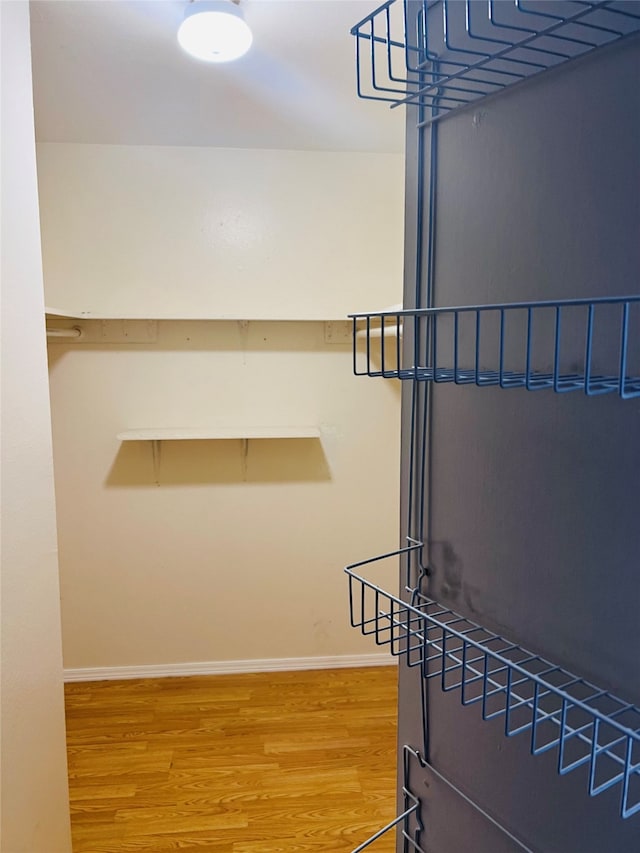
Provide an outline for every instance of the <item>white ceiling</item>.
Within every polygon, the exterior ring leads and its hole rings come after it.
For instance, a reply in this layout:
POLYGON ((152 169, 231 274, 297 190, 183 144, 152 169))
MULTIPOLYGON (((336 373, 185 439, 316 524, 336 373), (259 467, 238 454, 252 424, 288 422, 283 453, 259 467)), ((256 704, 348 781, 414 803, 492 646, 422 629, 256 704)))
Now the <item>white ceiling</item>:
POLYGON ((229 65, 212 65, 190 58, 179 47, 175 36, 187 2, 162 0, 37 0, 31 3, 31 20, 36 134, 39 141, 116 144, 217 146, 222 147, 401 152, 403 144, 404 114, 383 103, 359 100, 355 92, 354 49, 350 28, 377 5, 376 0, 243 0, 241 5, 255 38, 248 55, 229 65))

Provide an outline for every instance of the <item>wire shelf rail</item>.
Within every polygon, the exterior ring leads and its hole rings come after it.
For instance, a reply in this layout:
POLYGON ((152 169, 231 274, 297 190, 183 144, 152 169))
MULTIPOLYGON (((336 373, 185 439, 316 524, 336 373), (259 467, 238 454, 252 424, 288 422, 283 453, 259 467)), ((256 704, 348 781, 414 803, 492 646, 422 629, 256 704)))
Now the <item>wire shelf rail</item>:
POLYGON ((395 828, 399 828, 403 844, 403 853, 426 853, 420 845, 421 836, 424 830, 420 815, 421 800, 410 791, 410 764, 412 760, 420 762, 420 755, 408 745, 404 745, 402 754, 403 764, 403 781, 402 790, 404 811, 392 821, 352 851, 352 853, 359 853, 369 847, 380 838, 395 828))
POLYGON ((620 814, 625 820, 640 811, 640 709, 559 666, 484 628, 415 590, 409 604, 355 572, 361 567, 385 558, 401 555, 406 549, 348 566, 351 625, 366 635, 372 635, 378 645, 388 646, 392 654, 405 656, 410 665, 420 665, 423 680, 439 679, 442 691, 458 691, 462 705, 480 704, 484 720, 503 718, 506 737, 528 733, 532 756, 557 749, 557 772, 562 776, 581 767, 587 768, 589 796, 595 796, 615 786, 620 787, 620 814))
POLYGON ((624 400, 640 396, 640 296, 484 305, 351 314, 354 332, 353 369, 356 375, 428 382, 535 390, 550 389, 556 392, 582 391, 589 397, 613 392, 624 400), (360 352, 360 342, 364 342, 364 352, 360 352))
POLYGON ((453 111, 542 72, 624 38, 640 30, 640 4, 631 0, 514 0, 505 3, 494 0, 424 0, 412 3, 407 0, 388 0, 352 27, 351 33, 355 37, 357 91, 360 98, 389 102, 393 106, 412 104, 431 109, 433 113, 418 121, 418 126, 443 118, 453 111), (411 44, 405 34, 415 32, 411 44))

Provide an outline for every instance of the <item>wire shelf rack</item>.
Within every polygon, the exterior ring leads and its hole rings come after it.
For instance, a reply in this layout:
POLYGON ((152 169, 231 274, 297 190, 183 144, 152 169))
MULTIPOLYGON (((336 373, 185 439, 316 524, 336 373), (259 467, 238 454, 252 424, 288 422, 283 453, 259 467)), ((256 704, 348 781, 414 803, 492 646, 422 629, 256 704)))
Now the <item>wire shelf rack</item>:
POLYGON ((411 851, 418 853, 426 853, 420 845, 421 836, 424 830, 420 815, 421 800, 410 791, 410 763, 414 762, 423 763, 419 754, 408 745, 404 745, 402 753, 403 780, 402 791, 404 811, 392 821, 352 851, 352 853, 359 853, 369 847, 380 838, 398 826, 403 843, 403 848, 404 853, 411 851))
POLYGON ((460 108, 526 79, 640 31, 640 4, 631 0, 511 0, 507 2, 495 0, 426 0, 409 4, 408 0, 388 0, 351 28, 355 37, 357 91, 360 98, 390 102, 392 106, 413 104, 432 109, 432 113, 418 122, 419 126, 441 118, 460 108), (406 33, 415 33, 410 44, 406 33))
POLYGON ((557 749, 557 772, 563 776, 583 766, 587 771, 589 796, 595 796, 615 786, 620 788, 620 816, 626 819, 640 811, 640 709, 559 666, 484 628, 415 590, 409 604, 358 574, 356 570, 371 563, 404 553, 407 549, 348 566, 351 625, 372 636, 378 645, 387 646, 394 656, 404 655, 411 666, 420 666, 423 680, 439 679, 442 691, 458 691, 462 705, 480 704, 483 720, 502 718, 506 737, 528 734, 532 756, 557 749))
POLYGON ((428 382, 535 390, 550 389, 556 392, 583 391, 588 397, 612 392, 625 400, 640 396, 640 296, 611 298, 517 303, 350 314, 354 328, 353 369, 356 375, 428 382))

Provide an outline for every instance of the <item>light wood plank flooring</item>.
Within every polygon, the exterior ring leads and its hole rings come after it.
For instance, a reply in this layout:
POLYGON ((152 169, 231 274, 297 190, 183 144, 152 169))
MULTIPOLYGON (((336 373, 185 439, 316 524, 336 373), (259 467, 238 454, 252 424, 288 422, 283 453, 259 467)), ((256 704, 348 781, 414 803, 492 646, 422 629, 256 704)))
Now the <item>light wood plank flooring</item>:
MULTIPOLYGON (((396 667, 154 679, 68 684, 66 689, 69 771, 74 853, 111 853, 188 850, 216 853, 295 853, 328 851, 348 853, 395 816, 396 667)), ((371 846, 372 853, 394 853, 394 840, 389 833, 371 846)))

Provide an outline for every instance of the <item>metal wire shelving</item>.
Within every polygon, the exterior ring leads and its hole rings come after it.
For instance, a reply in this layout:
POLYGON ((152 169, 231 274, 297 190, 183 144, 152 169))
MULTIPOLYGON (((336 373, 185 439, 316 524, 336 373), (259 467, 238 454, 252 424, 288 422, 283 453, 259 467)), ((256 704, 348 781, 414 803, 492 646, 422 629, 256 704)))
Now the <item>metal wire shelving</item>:
POLYGON ((422 0, 418 2, 388 0, 352 28, 355 38, 358 97, 388 102, 393 106, 412 104, 437 110, 434 114, 419 118, 418 126, 439 120, 459 108, 501 91, 530 77, 624 38, 640 30, 640 5, 632 0, 549 0, 542 4, 527 0, 500 2, 493 0, 422 0), (408 20, 417 7, 417 19, 408 20), (406 34, 416 31, 410 42, 406 34))
POLYGON ((593 797, 617 785, 620 792, 620 816, 626 819, 640 811, 640 709, 544 658, 473 622, 414 589, 409 603, 386 591, 357 572, 362 567, 386 558, 398 556, 411 549, 401 550, 348 566, 351 624, 365 635, 371 635, 379 646, 387 646, 394 656, 404 656, 409 666, 419 666, 423 680, 438 679, 443 692, 458 691, 462 705, 480 704, 483 720, 503 718, 506 737, 528 734, 532 756, 556 749, 558 774, 565 775, 581 767, 586 767, 588 794, 593 797))
POLYGON ((556 392, 582 391, 589 397, 613 392, 624 400, 640 396, 640 296, 498 304, 351 314, 354 330, 353 368, 356 375, 461 385, 498 386, 505 389, 524 388, 530 391, 550 389, 556 392), (403 346, 403 339, 409 339, 408 345, 403 346))
POLYGON ((420 800, 410 789, 410 766, 413 761, 423 764, 420 754, 407 745, 404 745, 402 753, 402 789, 403 811, 392 821, 352 851, 352 853, 360 853, 386 834, 398 826, 405 853, 412 851, 416 853, 426 853, 420 845, 421 836, 424 830, 420 815, 420 800))
MULTIPOLYGON (((462 705, 478 705, 483 719, 503 722, 505 736, 528 738, 531 755, 555 755, 558 775, 583 776, 588 795, 618 794, 622 819, 640 814, 640 709, 574 673, 468 619, 436 600, 428 583, 431 534, 430 419, 437 384, 580 393, 590 397, 608 394, 626 401, 640 396, 640 299, 639 295, 434 308, 434 294, 447 292, 448 282, 438 288, 435 258, 441 121, 532 78, 640 33, 640 0, 387 0, 352 28, 355 39, 357 91, 360 98, 415 107, 415 158, 416 164, 415 269, 408 268, 405 292, 414 308, 352 314, 354 374, 409 381, 402 403, 407 406, 406 548, 348 566, 351 624, 410 667, 420 682, 423 725, 420 764, 438 773, 428 762, 431 723, 428 717, 429 684, 459 696, 462 705), (359 572, 393 558, 405 561, 402 596, 395 596, 359 572), (415 276, 414 294, 407 279, 415 276)), ((510 833, 490 815, 484 814, 503 832, 510 833)), ((517 846, 529 851, 525 843, 511 835, 517 846)))

